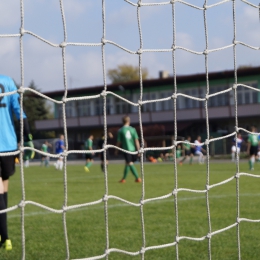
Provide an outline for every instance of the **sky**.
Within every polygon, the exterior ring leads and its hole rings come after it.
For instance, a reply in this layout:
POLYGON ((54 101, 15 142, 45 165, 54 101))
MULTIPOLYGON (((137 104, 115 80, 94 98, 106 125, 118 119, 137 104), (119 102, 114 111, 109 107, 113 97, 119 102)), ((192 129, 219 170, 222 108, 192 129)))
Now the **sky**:
MULTIPOLYGON (((25 34, 23 38, 24 80, 27 87, 33 79, 36 86, 43 92, 47 92, 64 89, 64 84, 62 66, 62 53, 61 48, 51 46, 31 35, 25 34)), ((102 0, 63 0, 67 37, 67 42, 88 43, 100 43, 103 34, 102 23, 102 0)), ((137 51, 140 47, 140 41, 137 18, 137 7, 130 4, 129 1, 136 4, 138 0, 105 0, 105 23, 106 39, 114 42, 132 51, 137 51)), ((66 77, 69 89, 103 85, 101 46, 67 46, 66 51, 66 77)), ((24 29, 33 33, 56 45, 64 42, 64 34, 59 0, 24 0, 24 29)), ((172 6, 168 5, 142 6, 140 10, 140 17, 143 45, 143 49, 170 49, 173 43, 173 23, 172 6)), ((175 37, 176 45, 198 52, 203 52, 206 47, 203 11, 193 8, 178 1, 175 5, 175 37)), ((208 34, 208 49, 220 48, 232 44, 234 36, 232 6, 232 1, 207 9, 206 17, 208 34)), ((259 10, 239 0, 236 0, 236 40, 256 47, 260 47, 260 29, 259 10)), ((0 37, 0 73, 11 76, 17 83, 21 85, 21 75, 19 37, 0 37)), ((0 1, 0 36, 6 34, 19 34, 21 25, 20 4, 19 0, 0 1)), ((205 55, 198 55, 177 49, 175 53, 175 66, 177 75, 205 73, 205 55)), ((165 70, 173 74, 172 52, 143 52, 142 57, 142 66, 148 69, 150 78, 158 78, 159 71, 165 70)), ((106 70, 115 68, 121 64, 129 64, 138 67, 138 55, 131 54, 111 44, 105 44, 105 60, 106 70)), ((234 69, 233 48, 223 50, 210 53, 208 59, 208 71, 220 71, 234 69)), ((260 66, 260 52, 237 44, 236 53, 236 60, 237 66, 260 66)), ((204 0, 186 0, 185 2, 201 8, 204 4, 204 0)), ((142 3, 159 3, 166 2, 166 0, 142 0, 142 3)), ((207 0, 207 6, 220 2, 216 0, 207 0)), ((248 0, 251 4, 258 5, 260 0, 248 0)), ((108 84, 111 83, 106 75, 108 84)))

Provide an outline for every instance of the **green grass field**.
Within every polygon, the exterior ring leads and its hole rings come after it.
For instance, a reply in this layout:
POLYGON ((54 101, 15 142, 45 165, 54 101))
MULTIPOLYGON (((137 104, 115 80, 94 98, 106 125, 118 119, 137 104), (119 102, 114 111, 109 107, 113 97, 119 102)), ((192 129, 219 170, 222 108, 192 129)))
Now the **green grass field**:
MULTIPOLYGON (((56 214, 32 205, 26 205, 25 213, 26 259, 52 259, 66 259, 66 253, 62 218, 62 214, 56 214)), ((67 224, 70 252, 70 259, 79 259, 103 254, 105 247, 105 237, 104 204, 99 204, 75 210, 67 213, 67 224)), ((110 248, 116 248, 133 252, 139 251, 142 246, 142 236, 140 208, 129 205, 114 199, 108 201, 109 207, 108 212, 110 248)), ((64 194, 63 173, 55 170, 53 166, 49 168, 42 168, 38 166, 32 166, 25 170, 25 184, 26 200, 34 201, 55 209, 61 209, 64 201, 64 194)), ((144 205, 144 216, 146 240, 146 247, 175 242, 176 230, 175 212, 173 197, 167 199, 150 202, 144 205)), ((91 173, 85 173, 82 165, 68 165, 68 205, 80 204, 97 200, 103 197, 105 190, 104 177, 97 164, 91 168, 91 173)), ((179 230, 179 235, 199 238, 208 234, 208 221, 205 194, 185 192, 180 192, 178 196, 179 230)), ((234 180, 226 184, 210 189, 209 197, 212 231, 218 230, 235 223, 237 210, 236 195, 236 181, 234 180)), ((156 163, 158 164, 145 164, 145 199, 152 198, 168 194, 174 189, 174 168, 172 164, 156 163)), ((130 172, 126 184, 117 183, 122 178, 123 164, 111 164, 109 167, 108 186, 109 195, 115 195, 132 202, 139 203, 142 193, 142 184, 134 182, 134 179, 130 172)), ((260 179, 240 176, 240 217, 255 219, 260 219, 260 190, 260 179)), ((240 227, 241 249, 242 259, 259 259, 260 251, 260 223, 253 223, 241 222, 240 227)), ((237 231, 235 227, 212 237, 212 259, 238 259, 237 238, 237 231)), ((206 182, 206 165, 195 165, 178 166, 178 188, 204 189, 206 182)), ((8 213, 9 235, 13 244, 13 250, 9 252, 0 251, 0 259, 22 259, 20 208, 8 213)), ((179 259, 208 259, 208 240, 198 241, 185 240, 179 241, 179 259)), ((210 163, 210 184, 218 183, 234 175, 236 171, 235 163, 210 163)), ((9 207, 18 204, 21 198, 20 170, 18 166, 16 173, 10 180, 9 197, 9 207)), ((157 259, 176 259, 176 247, 172 247, 147 251, 144 258, 150 260, 157 259)), ((140 256, 130 256, 119 253, 111 253, 108 259, 140 259, 140 256)), ((248 171, 247 163, 240 163, 240 172, 248 171)), ((260 173, 260 164, 255 166, 255 174, 260 173)), ((140 168, 136 165, 139 172, 140 168)))

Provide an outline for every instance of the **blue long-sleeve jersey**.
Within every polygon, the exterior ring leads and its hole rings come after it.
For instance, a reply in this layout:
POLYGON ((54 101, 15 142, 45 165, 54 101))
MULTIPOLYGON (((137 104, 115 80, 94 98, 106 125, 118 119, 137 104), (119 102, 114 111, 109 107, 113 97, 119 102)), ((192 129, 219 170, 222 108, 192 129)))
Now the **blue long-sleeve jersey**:
MULTIPOLYGON (((15 132, 13 118, 13 113, 20 120, 20 114, 19 93, 14 94, 0 97, 0 152, 7 152, 17 150, 17 137, 15 132)), ((6 93, 18 90, 17 89, 13 81, 9 76, 0 75, 0 93, 6 93)), ((25 114, 23 114, 23 118, 27 118, 25 114)))

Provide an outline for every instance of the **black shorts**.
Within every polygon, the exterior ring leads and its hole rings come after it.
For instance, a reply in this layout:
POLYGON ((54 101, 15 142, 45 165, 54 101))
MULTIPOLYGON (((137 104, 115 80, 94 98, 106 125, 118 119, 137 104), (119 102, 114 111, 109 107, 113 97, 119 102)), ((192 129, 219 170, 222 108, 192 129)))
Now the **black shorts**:
POLYGON ((8 180, 10 176, 12 176, 15 172, 15 155, 10 155, 12 156, 0 156, 0 176, 2 179, 3 180, 8 180))
POLYGON ((87 153, 86 155, 85 153, 85 157, 86 161, 87 159, 92 160, 93 158, 93 157, 92 153, 87 153))
POLYGON ((191 150, 185 150, 185 156, 190 156, 191 152, 191 150))
POLYGON ((191 148, 190 153, 194 155, 195 153, 195 148, 191 148))
POLYGON ((258 151, 258 146, 251 146, 250 149, 250 155, 252 156, 253 155, 257 155, 258 151))
MULTIPOLYGON (((101 151, 100 156, 101 161, 104 161, 104 152, 102 152, 101 151)), ((106 152, 106 157, 107 161, 109 158, 109 154, 110 153, 106 152)))
POLYGON ((126 163, 134 162, 137 161, 137 155, 127 154, 129 153, 124 153, 124 156, 126 163))

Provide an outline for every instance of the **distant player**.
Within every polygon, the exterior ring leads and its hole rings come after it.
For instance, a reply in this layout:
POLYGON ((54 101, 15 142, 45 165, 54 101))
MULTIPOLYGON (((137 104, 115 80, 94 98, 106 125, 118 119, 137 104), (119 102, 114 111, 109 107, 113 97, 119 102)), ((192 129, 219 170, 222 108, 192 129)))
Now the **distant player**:
MULTIPOLYGON (((19 93, 14 94, 0 97, 0 120, 1 124, 0 131, 0 153, 12 152, 18 150, 18 145, 17 138, 14 127, 13 115, 15 115, 18 120, 20 120, 20 114, 19 93)), ((9 177, 15 173, 15 155, 1 156, 0 154, 0 210, 5 210, 8 206, 8 189, 9 177)), ((7 225, 7 213, 0 213, 0 231, 1 241, 0 245, 6 250, 12 250, 12 245, 11 241, 8 236, 7 225)), ((9 77, 0 75, 0 93, 6 93, 10 92, 17 91, 16 87, 13 80, 9 77)), ((22 117, 24 128, 24 146, 32 146, 32 137, 30 133, 27 119, 25 114, 23 113, 22 117)))
POLYGON ((178 145, 176 149, 176 155, 177 163, 182 155, 182 149, 181 145, 178 145))
POLYGON ((252 133, 248 135, 247 146, 247 152, 249 155, 250 156, 249 161, 249 166, 250 170, 254 170, 255 157, 257 156, 258 150, 258 143, 259 145, 258 135, 253 133, 256 133, 256 128, 253 126, 252 125, 251 131, 252 133))
POLYGON ((237 150, 238 156, 239 157, 241 149, 241 148, 243 141, 241 134, 238 134, 236 139, 235 137, 233 140, 233 144, 231 148, 231 151, 232 161, 235 161, 235 158, 236 152, 237 150))
MULTIPOLYGON (((86 161, 86 163, 84 168, 86 172, 89 172, 89 168, 90 168, 93 162, 93 153, 88 153, 85 155, 86 161)), ((91 134, 87 140, 86 139, 85 146, 85 150, 89 150, 89 151, 93 150, 93 142, 94 136, 92 135, 91 134)))
POLYGON ((195 145, 195 151, 194 155, 198 156, 198 162, 199 164, 203 164, 204 162, 204 154, 202 154, 206 152, 202 147, 201 140, 201 136, 197 136, 197 138, 194 143, 195 145))
MULTIPOLYGON (((124 150, 128 151, 133 152, 140 149, 140 147, 139 138, 135 128, 131 127, 130 124, 130 117, 126 116, 124 116, 122 120, 123 122, 123 126, 119 129, 117 137, 117 146, 119 147, 121 146, 124 150)), ((139 178, 137 171, 134 165, 134 163, 137 159, 136 155, 128 154, 129 153, 124 153, 125 163, 125 167, 123 177, 120 181, 121 183, 125 183, 129 171, 130 169, 132 173, 135 177, 135 182, 141 182, 141 178, 139 178)), ((118 150, 115 151, 116 155, 118 150)))
POLYGON ((170 149, 166 151, 165 156, 164 154, 165 161, 172 160, 173 160, 173 158, 174 154, 173 156, 173 151, 174 150, 170 149))
POLYGON ((190 157, 190 159, 189 163, 192 164, 193 158, 193 154, 191 150, 192 147, 190 143, 191 142, 191 138, 192 137, 188 136, 185 141, 187 143, 183 143, 184 156, 182 160, 179 163, 181 166, 185 160, 189 157, 190 157))
MULTIPOLYGON (((101 136, 103 137, 98 141, 98 147, 99 149, 103 149, 104 145, 105 136, 101 136)), ((101 163, 100 167, 101 165, 101 169, 104 173, 104 154, 102 151, 100 154, 101 163)), ((108 140, 113 138, 113 134, 110 132, 108 132, 107 135, 107 142, 108 140)), ((107 158, 105 159, 108 159, 109 155, 108 157, 109 153, 107 152, 106 154, 107 158)), ((108 160, 106 160, 106 164, 108 165, 108 160)))
POLYGON ((59 154, 60 155, 58 159, 54 165, 57 170, 62 170, 63 168, 63 158, 62 154, 65 148, 64 137, 65 136, 61 134, 59 139, 55 144, 55 150, 56 154, 59 154))
MULTIPOLYGON (((45 167, 48 167, 49 165, 49 156, 46 155, 42 155, 41 162, 41 166, 45 165, 45 167)), ((42 144, 41 151, 47 153, 48 153, 48 148, 52 146, 47 140, 42 144)))
MULTIPOLYGON (((24 165, 27 169, 29 166, 30 159, 33 159, 35 154, 35 152, 30 150, 26 150, 25 149, 23 158, 24 164, 24 165)), ((34 146, 32 142, 26 142, 26 146, 31 147, 33 148, 34 146)))

